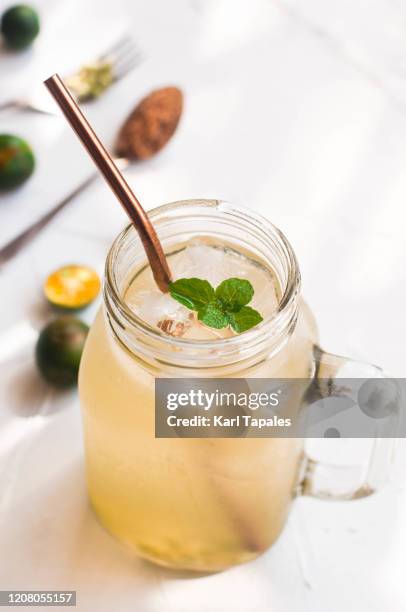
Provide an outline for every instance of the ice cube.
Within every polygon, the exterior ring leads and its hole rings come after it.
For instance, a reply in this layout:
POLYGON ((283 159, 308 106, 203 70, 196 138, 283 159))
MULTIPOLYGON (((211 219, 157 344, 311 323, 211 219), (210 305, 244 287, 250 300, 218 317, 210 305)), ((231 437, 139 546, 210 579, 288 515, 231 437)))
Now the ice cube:
POLYGON ((153 326, 157 326, 170 335, 179 336, 183 335, 184 331, 193 324, 194 314, 178 302, 173 299, 169 294, 165 294, 156 289, 140 291, 127 300, 129 307, 144 321, 153 326))
MULTIPOLYGON (((258 310, 265 319, 278 309, 278 297, 277 282, 272 273, 259 262, 218 243, 212 244, 203 237, 192 241, 184 248, 180 249, 170 256, 169 263, 174 279, 195 277, 208 280, 214 288, 227 278, 236 277, 249 279, 254 289, 254 296, 250 306, 258 310)), ((218 330, 207 327, 197 320, 197 313, 188 309, 175 300, 168 294, 161 293, 156 287, 151 272, 147 270, 140 274, 127 290, 125 298, 128 305, 142 320, 172 336, 200 340, 212 340, 234 336, 230 327, 218 330)))
POLYGON ((227 259, 223 250, 206 244, 203 241, 195 240, 188 245, 179 258, 174 262, 173 269, 174 279, 195 277, 207 280, 215 287, 223 280, 229 276, 227 268, 227 259))

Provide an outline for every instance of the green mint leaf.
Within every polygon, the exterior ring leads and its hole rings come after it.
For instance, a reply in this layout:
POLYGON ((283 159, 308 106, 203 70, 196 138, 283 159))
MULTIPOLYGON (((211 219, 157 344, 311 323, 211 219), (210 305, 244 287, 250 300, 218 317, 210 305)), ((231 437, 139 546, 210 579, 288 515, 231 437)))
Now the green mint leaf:
POLYGON ((224 281, 215 290, 208 281, 197 278, 183 278, 169 284, 169 292, 171 297, 190 309, 198 312, 198 320, 212 328, 221 329, 230 325, 236 333, 241 333, 255 326, 264 319, 258 312, 247 305, 251 300, 254 294, 254 289, 247 279, 231 278, 224 281))
POLYGON ((229 313, 229 318, 231 326, 237 333, 241 333, 255 326, 260 323, 263 319, 259 312, 255 310, 248 306, 244 306, 237 312, 229 313))
POLYGON ((213 328, 220 329, 226 327, 229 323, 229 318, 225 312, 215 303, 210 303, 198 311, 198 319, 208 326, 213 328))
POLYGON ((212 301, 215 296, 215 292, 213 288, 207 280, 202 280, 198 278, 182 278, 169 284, 169 290, 171 297, 190 309, 199 311, 212 301))
POLYGON ((224 306, 225 310, 235 312, 240 310, 240 308, 248 304, 251 300, 254 294, 254 290, 250 282, 246 279, 234 278, 229 278, 221 283, 216 290, 216 296, 224 306))

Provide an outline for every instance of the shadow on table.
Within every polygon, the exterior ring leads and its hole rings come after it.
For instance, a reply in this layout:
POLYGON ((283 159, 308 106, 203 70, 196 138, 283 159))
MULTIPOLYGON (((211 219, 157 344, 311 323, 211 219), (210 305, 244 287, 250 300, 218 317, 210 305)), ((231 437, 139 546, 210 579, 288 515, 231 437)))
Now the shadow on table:
POLYGON ((30 418, 37 415, 46 416, 52 415, 71 404, 76 395, 76 389, 72 388, 64 389, 57 389, 45 382, 36 368, 34 356, 30 354, 17 357, 6 364, 2 367, 5 383, 5 392, 9 411, 16 416, 21 417, 30 418))

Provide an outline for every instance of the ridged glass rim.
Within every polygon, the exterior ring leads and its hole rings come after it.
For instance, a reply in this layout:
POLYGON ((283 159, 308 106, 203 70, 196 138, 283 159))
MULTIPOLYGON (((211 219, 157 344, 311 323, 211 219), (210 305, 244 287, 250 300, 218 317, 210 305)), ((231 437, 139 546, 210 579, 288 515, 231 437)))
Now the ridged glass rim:
POLYGON ((296 310, 295 306, 300 289, 300 273, 298 263, 292 247, 282 231, 260 214, 241 206, 236 206, 221 200, 191 199, 177 201, 162 205, 150 210, 147 214, 154 226, 158 228, 160 220, 164 221, 166 216, 174 211, 183 211, 188 208, 202 207, 206 210, 211 208, 239 219, 243 223, 260 232, 269 231, 282 247, 288 266, 288 274, 285 288, 277 311, 272 315, 253 328, 241 334, 229 338, 209 340, 203 340, 173 337, 166 334, 160 328, 155 327, 144 321, 128 307, 119 291, 117 279, 115 273, 115 265, 122 246, 128 238, 130 234, 136 231, 132 224, 123 229, 114 241, 107 255, 105 270, 104 298, 108 307, 112 299, 121 316, 127 324, 150 337, 164 342, 168 345, 182 349, 193 348, 212 349, 230 348, 234 345, 242 342, 249 344, 261 341, 265 332, 270 332, 278 327, 281 333, 289 323, 292 317, 292 308, 296 310))

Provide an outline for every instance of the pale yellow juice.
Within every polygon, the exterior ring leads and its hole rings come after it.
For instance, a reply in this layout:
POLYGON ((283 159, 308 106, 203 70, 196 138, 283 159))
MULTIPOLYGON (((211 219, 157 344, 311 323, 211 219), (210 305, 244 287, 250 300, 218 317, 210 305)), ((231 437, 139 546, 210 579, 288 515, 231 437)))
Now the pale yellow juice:
MULTIPOLYGON (((251 559, 267 549, 279 535, 285 521, 297 485, 302 453, 302 441, 297 439, 158 439, 154 437, 154 380, 156 376, 287 377, 303 378, 311 375, 312 345, 316 335, 313 321, 306 307, 302 304, 297 324, 289 340, 275 352, 230 371, 225 364, 223 368, 182 370, 167 363, 153 364, 125 346, 113 333, 103 308, 99 313, 89 335, 82 361, 80 375, 80 391, 84 423, 88 485, 92 504, 101 521, 109 531, 141 556, 170 567, 214 571, 251 559)), ((233 248, 218 240, 204 238, 184 242, 171 249, 169 264, 176 278, 195 276, 209 280, 214 286, 229 277, 249 278, 256 292, 252 305, 266 318, 272 317, 278 308, 281 292, 276 276, 267 264, 245 250, 233 248)), ((204 327, 190 311, 156 289, 149 268, 140 268, 132 272, 122 298, 141 319, 178 339, 213 340, 234 335, 229 329, 215 330, 204 327)))

